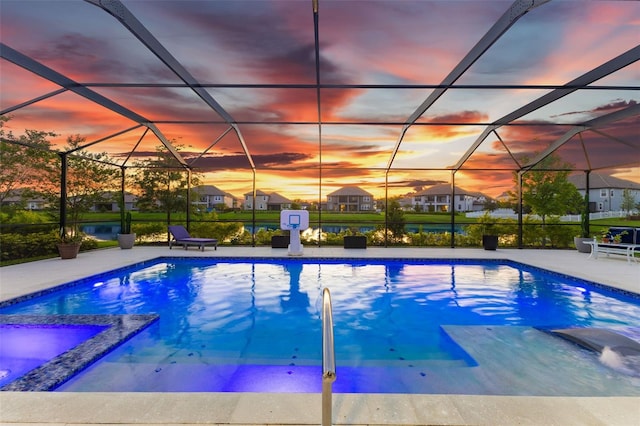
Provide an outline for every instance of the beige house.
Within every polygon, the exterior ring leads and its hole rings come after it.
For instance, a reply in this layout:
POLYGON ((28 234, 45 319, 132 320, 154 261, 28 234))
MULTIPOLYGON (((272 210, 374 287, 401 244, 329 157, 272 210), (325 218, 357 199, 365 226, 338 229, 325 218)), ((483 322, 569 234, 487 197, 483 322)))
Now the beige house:
POLYGON ((212 185, 201 185, 194 188, 194 190, 198 195, 198 200, 193 202, 197 206, 208 211, 219 209, 224 205, 224 208, 233 208, 237 207, 238 201, 233 195, 218 188, 212 185))
MULTIPOLYGON (((447 184, 441 184, 433 186, 414 195, 412 203, 414 210, 418 210, 428 212, 446 212, 451 211, 452 201, 451 192, 451 185, 447 184)), ((454 189, 455 194, 453 200, 455 211, 462 212, 467 212, 481 210, 487 200, 486 196, 477 192, 468 191, 462 188, 456 186, 454 189)))
MULTIPOLYGON (((292 204, 292 201, 281 195, 275 192, 270 194, 260 190, 256 190, 255 205, 255 210, 266 211, 278 211, 290 208, 292 204)), ((253 192, 244 193, 244 210, 253 210, 253 192)))
POLYGON ((375 203, 374 196, 370 193, 356 186, 346 186, 327 195, 327 211, 346 212, 375 211, 375 203))

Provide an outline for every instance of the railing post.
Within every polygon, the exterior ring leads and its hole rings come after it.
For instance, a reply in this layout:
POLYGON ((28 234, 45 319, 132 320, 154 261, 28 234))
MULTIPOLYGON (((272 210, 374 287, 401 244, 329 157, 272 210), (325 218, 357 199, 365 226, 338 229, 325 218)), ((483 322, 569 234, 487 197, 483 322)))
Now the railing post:
POLYGON ((332 383, 336 380, 333 326, 332 310, 330 292, 328 288, 323 288, 323 294, 322 317, 322 414, 322 426, 328 426, 332 425, 332 383))

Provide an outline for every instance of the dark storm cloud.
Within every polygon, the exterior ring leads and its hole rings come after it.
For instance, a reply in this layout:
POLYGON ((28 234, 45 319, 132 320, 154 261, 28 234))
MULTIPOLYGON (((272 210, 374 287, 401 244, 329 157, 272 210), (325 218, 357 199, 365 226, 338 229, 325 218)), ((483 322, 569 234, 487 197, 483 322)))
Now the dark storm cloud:
POLYGON ((425 116, 424 121, 432 123, 469 123, 488 122, 488 113, 474 110, 466 110, 448 114, 444 114, 433 116, 425 116))
POLYGON ((28 53, 38 60, 59 71, 66 71, 70 77, 82 82, 121 81, 129 78, 128 82, 141 80, 160 81, 175 80, 174 75, 148 53, 141 51, 145 54, 134 61, 129 55, 131 50, 137 51, 135 44, 111 43, 108 39, 91 37, 80 33, 68 32, 50 40, 50 44, 45 47, 32 48, 28 53), (150 62, 142 58, 152 59, 150 62))
MULTIPOLYGON (((448 183, 448 182, 441 180, 422 180, 417 179, 413 180, 407 180, 401 181, 389 182, 388 187, 395 188, 412 188, 416 192, 422 191, 426 187, 428 187, 439 184, 448 183)), ((383 185, 379 187, 385 187, 383 185)))
POLYGON ((599 106, 590 110, 572 111, 567 112, 560 114, 552 116, 552 118, 573 115, 577 114, 594 113, 612 112, 632 106, 637 105, 637 101, 632 99, 628 101, 622 100, 617 100, 608 104, 599 106))
MULTIPOLYGON (((243 154, 233 154, 231 155, 209 156, 204 156, 195 162, 190 164, 195 167, 204 171, 244 169, 250 167, 247 157, 243 154)), ((252 155, 253 162, 257 168, 274 168, 290 166, 306 160, 311 156, 300 153, 279 153, 277 154, 264 154, 252 155)))

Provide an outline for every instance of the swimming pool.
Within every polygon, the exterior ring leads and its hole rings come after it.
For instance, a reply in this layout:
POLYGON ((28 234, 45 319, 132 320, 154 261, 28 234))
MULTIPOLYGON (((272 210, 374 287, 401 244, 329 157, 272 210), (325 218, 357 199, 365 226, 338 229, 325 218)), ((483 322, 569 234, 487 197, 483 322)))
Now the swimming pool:
POLYGON ((462 393, 519 395, 640 395, 638 379, 613 370, 598 361, 597 356, 541 331, 536 328, 579 326, 614 328, 634 337, 640 317, 638 298, 596 285, 507 261, 374 260, 358 261, 342 259, 190 259, 162 258, 110 274, 102 274, 58 291, 3 308, 0 313, 43 315, 78 314, 107 315, 157 313, 161 319, 58 389, 72 391, 219 391, 318 392, 320 388, 320 296, 323 286, 332 289, 338 372, 335 392, 462 393))

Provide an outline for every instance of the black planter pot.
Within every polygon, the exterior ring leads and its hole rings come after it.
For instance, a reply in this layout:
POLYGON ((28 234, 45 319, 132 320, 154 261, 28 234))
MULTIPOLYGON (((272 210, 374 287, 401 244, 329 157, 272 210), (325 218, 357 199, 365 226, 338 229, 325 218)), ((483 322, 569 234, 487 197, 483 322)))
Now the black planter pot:
POLYGON ((271 243, 272 248, 288 248, 288 247, 290 243, 290 236, 288 235, 275 235, 277 236, 272 236, 271 243))
POLYGON ((498 236, 496 235, 483 235, 482 238, 482 243, 485 250, 496 250, 498 246, 498 236))
POLYGON ((355 248, 358 249, 366 249, 366 236, 345 236, 344 239, 344 248, 347 249, 355 248))

